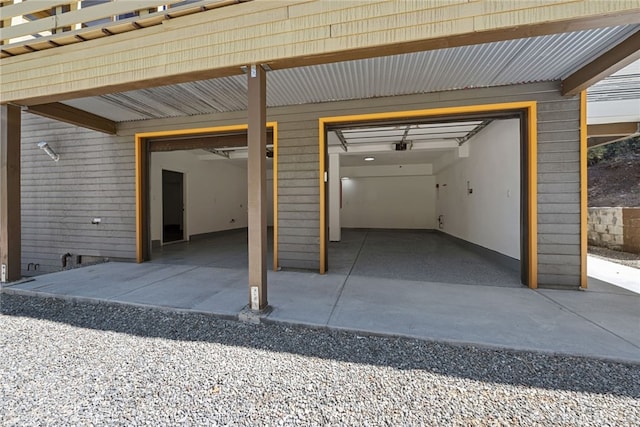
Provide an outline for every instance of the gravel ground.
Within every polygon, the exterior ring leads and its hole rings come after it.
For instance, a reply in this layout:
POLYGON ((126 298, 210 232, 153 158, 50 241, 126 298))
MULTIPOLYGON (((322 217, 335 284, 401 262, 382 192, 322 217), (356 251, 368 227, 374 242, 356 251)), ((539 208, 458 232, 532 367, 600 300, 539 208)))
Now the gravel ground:
POLYGON ((398 338, 365 337, 345 332, 318 330, 271 324, 254 325, 196 314, 176 313, 116 305, 79 303, 13 295, 0 295, 0 426, 129 425, 525 425, 640 426, 640 366, 573 357, 485 349, 398 338))
POLYGON ((588 246, 588 252, 589 254, 612 262, 640 269, 640 254, 635 254, 626 252, 611 250, 611 249, 593 246, 588 246))

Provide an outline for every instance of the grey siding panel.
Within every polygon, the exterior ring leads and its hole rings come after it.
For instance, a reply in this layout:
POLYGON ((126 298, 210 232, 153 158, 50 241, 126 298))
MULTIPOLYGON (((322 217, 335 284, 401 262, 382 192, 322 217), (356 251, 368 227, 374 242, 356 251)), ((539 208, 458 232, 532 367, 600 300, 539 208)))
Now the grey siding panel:
POLYGON ((570 224, 579 225, 580 217, 578 214, 538 214, 538 224, 549 224, 566 225, 570 224))
POLYGON ((23 274, 34 275, 33 264, 38 264, 37 274, 61 270, 61 256, 66 253, 80 255, 133 260, 135 256, 135 189, 134 148, 132 137, 111 136, 26 113, 22 114, 22 252, 23 274), (54 162, 36 146, 39 141, 46 141, 60 156, 59 162, 54 162), (96 217, 103 219, 101 225, 92 225, 91 220, 96 217))
POLYGON ((538 224, 538 232, 541 234, 547 234, 560 235, 565 234, 574 235, 580 233, 580 228, 579 224, 538 224))
POLYGON ((559 287, 564 288, 575 289, 579 289, 579 284, 574 277, 575 274, 568 275, 564 274, 558 274, 540 273, 538 278, 539 282, 548 286, 559 287))
MULTIPOLYGON (((318 269, 319 263, 319 176, 318 119, 322 117, 487 104, 499 102, 538 101, 538 162, 539 284, 578 286, 580 269, 562 269, 565 259, 547 255, 579 256, 579 237, 579 97, 561 97, 559 82, 546 82, 503 87, 483 88, 425 94, 270 108, 267 119, 279 123, 278 154, 279 263, 282 267, 318 269)), ((246 123, 246 111, 121 123, 118 136, 108 136, 28 114, 23 114, 23 225, 25 232, 23 263, 39 261, 44 268, 56 269, 61 255, 67 251, 78 253, 93 251, 103 256, 131 259, 135 258, 135 191, 133 135, 138 132, 184 129, 246 123), (49 160, 35 145, 41 140, 46 140, 61 153, 61 161, 57 164, 49 160), (90 234, 87 225, 94 216, 103 218, 103 223, 90 234), (47 229, 60 227, 65 231, 58 234, 47 234, 47 229), (39 233, 47 239, 33 240, 39 233), (91 241, 83 244, 85 236, 91 236, 91 241)))
MULTIPOLYGON (((540 285, 577 285, 579 281, 579 269, 559 270, 554 266, 563 265, 564 259, 551 256, 559 253, 570 256, 579 256, 579 200, 579 98, 562 98, 556 82, 494 88, 488 88, 389 98, 350 101, 274 109, 270 117, 280 122, 279 156, 283 161, 279 163, 279 193, 287 198, 279 201, 280 217, 279 229, 281 237, 294 230, 298 233, 304 230, 305 235, 319 237, 319 231, 305 228, 319 226, 318 222, 307 223, 300 217, 296 217, 296 210, 305 210, 312 205, 310 212, 319 211, 319 199, 315 202, 307 196, 320 194, 311 189, 318 187, 318 157, 309 162, 311 154, 318 155, 310 148, 317 146, 317 126, 319 117, 372 113, 528 100, 538 100, 538 166, 539 194, 538 199, 540 228, 539 257, 546 262, 539 262, 540 285), (555 239, 557 234, 562 234, 564 239, 555 239), (297 209, 293 208, 294 204, 305 205, 297 209), (549 243, 560 240, 562 244, 549 243)), ((280 253, 280 264, 284 267, 297 265, 295 261, 287 258, 288 253, 280 253)))
POLYGON ((539 224, 538 235, 538 269, 540 285, 578 287, 580 282, 580 109, 579 97, 564 98, 557 94, 556 99, 539 103, 538 108, 538 220, 539 224))
POLYGON ((549 244, 539 243, 538 248, 540 256, 545 255, 575 255, 575 245, 569 245, 549 244))

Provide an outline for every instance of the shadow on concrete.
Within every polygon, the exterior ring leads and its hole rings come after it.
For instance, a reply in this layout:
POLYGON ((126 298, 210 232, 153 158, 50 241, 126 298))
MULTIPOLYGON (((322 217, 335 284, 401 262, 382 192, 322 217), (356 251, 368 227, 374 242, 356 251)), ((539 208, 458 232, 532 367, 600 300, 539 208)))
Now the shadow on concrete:
POLYGON ((376 365, 403 370, 423 370, 434 374, 464 378, 484 382, 549 389, 613 395, 640 398, 640 365, 607 361, 589 358, 522 351, 502 350, 393 337, 365 336, 350 332, 267 323, 249 324, 204 314, 179 312, 107 303, 88 303, 49 298, 1 294, 0 313, 4 316, 16 316, 61 323, 80 328, 109 331, 142 337, 181 341, 194 341, 287 353, 351 363, 376 365))

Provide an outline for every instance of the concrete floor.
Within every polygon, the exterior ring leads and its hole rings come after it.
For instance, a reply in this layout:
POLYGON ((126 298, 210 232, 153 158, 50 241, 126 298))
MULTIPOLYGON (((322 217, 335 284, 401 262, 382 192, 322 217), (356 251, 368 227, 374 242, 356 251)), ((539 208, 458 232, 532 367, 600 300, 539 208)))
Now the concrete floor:
MULTIPOLYGON (((476 285, 521 287, 519 273, 469 250, 438 233, 420 230, 363 230, 345 229, 342 233, 342 241, 329 243, 329 273, 346 274, 391 279, 476 285)), ((247 235, 246 228, 222 233, 187 243, 178 243, 167 245, 153 251, 151 263, 204 266, 222 268, 248 268, 247 235)), ((273 264, 273 240, 272 229, 268 229, 268 266, 273 264)))
MULTIPOLYGON (((326 275, 292 271, 268 272, 268 297, 272 310, 262 320, 350 330, 366 333, 403 336, 495 347, 579 355, 640 363, 640 295, 591 277, 588 291, 531 290, 516 284, 517 277, 485 260, 464 257, 455 262, 446 261, 457 273, 441 280, 437 269, 444 265, 424 259, 415 248, 421 248, 435 257, 444 256, 454 249, 409 232, 393 245, 385 243, 387 256, 391 251, 403 259, 389 268, 376 247, 389 240, 382 233, 346 232, 344 241, 330 248, 331 271, 326 275), (429 267, 414 266, 415 262, 426 263, 429 267)), ((102 302, 121 303, 209 313, 236 319, 248 302, 246 247, 239 232, 233 239, 234 245, 209 247, 207 255, 202 255, 195 244, 167 246, 154 261, 141 264, 109 263, 45 275, 4 287, 2 292, 57 297, 102 302)))
POLYGON ((519 271, 515 271, 476 253, 458 244, 439 233, 420 230, 359 230, 347 229, 342 231, 342 241, 329 244, 329 271, 334 273, 390 279, 475 285, 521 287, 519 271))

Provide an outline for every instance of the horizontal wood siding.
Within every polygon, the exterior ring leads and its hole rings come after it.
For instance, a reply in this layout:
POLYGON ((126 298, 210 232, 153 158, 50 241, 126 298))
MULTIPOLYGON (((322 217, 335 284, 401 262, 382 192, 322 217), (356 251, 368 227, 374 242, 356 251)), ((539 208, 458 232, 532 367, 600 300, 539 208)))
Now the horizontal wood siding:
MULTIPOLYGON (((0 102, 20 101, 35 104, 201 79, 240 73, 240 66, 252 63, 268 63, 275 69, 449 47, 561 32, 637 23, 638 3, 633 1, 562 0, 525 2, 520 0, 482 1, 452 0, 426 1, 361 1, 291 0, 287 1, 257 0, 167 20, 161 24, 129 32, 2 59, 3 90, 0 94, 0 102)), ((73 14, 89 13, 91 8, 73 14)), ((29 26, 41 25, 37 20, 29 26)))
MULTIPOLYGON (((278 121, 279 133, 278 167, 279 259, 281 267, 319 269, 319 234, 320 218, 318 122, 321 117, 536 100, 538 104, 538 163, 539 285, 578 286, 580 277, 579 148, 579 98, 561 98, 559 82, 551 82, 493 88, 484 88, 425 94, 273 108, 268 110, 268 121, 278 121)), ((133 135, 137 132, 196 128, 246 123, 246 112, 229 113, 124 123, 119 124, 119 137, 110 137, 26 114, 24 123, 23 204, 23 224, 26 242, 25 255, 53 246, 57 250, 46 250, 51 260, 63 254, 64 243, 72 242, 81 249, 98 251, 105 256, 135 258, 133 135), (60 143, 61 162, 57 165, 35 146, 40 139, 60 143), (92 228, 88 224, 92 216, 103 217, 103 225, 92 228), (64 230, 51 231, 62 217, 64 230), (42 189, 45 184, 55 184, 55 188, 42 189), (65 166, 66 161, 72 161, 72 167, 65 166)))
POLYGON ((580 97, 564 98, 558 94, 556 99, 546 99, 538 104, 538 280, 540 285, 576 288, 580 286, 580 150, 580 97))
POLYGON ((24 276, 61 270, 61 257, 67 253, 78 255, 116 259, 133 259, 135 255, 135 223, 134 152, 131 137, 110 136, 23 112, 22 119, 22 267, 24 276), (55 162, 36 145, 45 140, 60 156, 59 162, 55 162), (101 218, 102 222, 98 225, 91 224, 92 218, 101 218))

